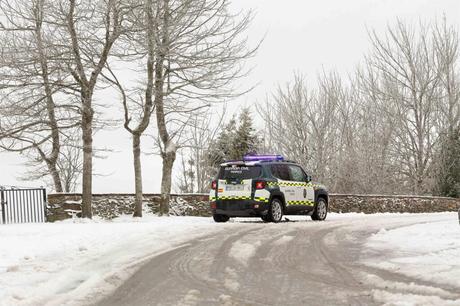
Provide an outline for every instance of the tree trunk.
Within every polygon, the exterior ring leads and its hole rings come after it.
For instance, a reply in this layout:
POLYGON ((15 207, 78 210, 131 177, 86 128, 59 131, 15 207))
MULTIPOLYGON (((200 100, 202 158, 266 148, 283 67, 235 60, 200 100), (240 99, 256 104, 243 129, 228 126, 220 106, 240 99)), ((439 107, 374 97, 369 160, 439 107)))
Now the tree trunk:
POLYGON ((48 166, 48 168, 53 180, 54 186, 56 192, 63 192, 62 181, 61 183, 60 175, 57 169, 55 164, 51 163, 48 166))
POLYGON ((63 192, 62 182, 61 180, 61 176, 56 166, 57 163, 55 159, 52 160, 46 157, 46 155, 41 148, 37 145, 36 144, 35 148, 38 153, 46 164, 48 171, 49 175, 52 177, 54 186, 56 192, 63 192))
POLYGON ((140 152, 141 154, 140 147, 140 135, 133 132, 133 157, 134 163, 135 185, 135 197, 134 212, 133 217, 142 217, 142 208, 143 199, 142 180, 141 163, 140 152))
POLYGON ((159 215, 169 215, 169 208, 170 196, 172 180, 172 170, 174 162, 176 158, 176 150, 166 150, 166 152, 162 154, 163 162, 162 172, 161 191, 161 195, 159 215))
POLYGON ((92 218, 92 144, 93 140, 92 135, 92 130, 93 110, 91 106, 91 94, 87 94, 82 97, 82 103, 83 107, 82 114, 82 129, 83 151, 83 165, 82 188, 82 218, 92 218))
MULTIPOLYGON (((172 169, 176 156, 176 149, 173 144, 167 129, 164 108, 164 74, 163 67, 165 60, 165 55, 167 43, 167 28, 169 7, 168 0, 163 0, 164 8, 164 23, 162 35, 162 44, 160 48, 155 48, 157 61, 155 63, 155 80, 154 84, 155 88, 154 103, 156 110, 156 115, 158 131, 161 141, 164 145, 164 151, 161 155, 163 160, 161 190, 161 195, 159 215, 167 215, 169 212, 169 205, 172 176, 172 169)), ((161 2, 156 2, 159 7, 161 2)))

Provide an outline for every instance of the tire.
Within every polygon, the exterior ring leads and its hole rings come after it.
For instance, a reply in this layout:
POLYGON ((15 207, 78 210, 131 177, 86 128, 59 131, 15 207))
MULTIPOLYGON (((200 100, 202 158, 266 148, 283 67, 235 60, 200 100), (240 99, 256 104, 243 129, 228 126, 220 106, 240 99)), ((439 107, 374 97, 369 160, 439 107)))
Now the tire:
POLYGON ((265 222, 270 222, 270 220, 268 216, 268 213, 267 215, 261 216, 261 219, 265 222))
POLYGON ((213 214, 213 218, 215 222, 219 223, 223 223, 228 221, 229 220, 229 216, 225 215, 215 214, 213 214))
POLYGON ((282 201, 276 198, 271 201, 267 216, 267 219, 271 222, 277 223, 281 221, 283 216, 283 206, 282 201))
POLYGON ((317 205, 316 203, 315 209, 312 215, 311 216, 312 220, 319 221, 323 221, 326 219, 328 211, 327 212, 328 206, 326 200, 323 198, 318 198, 317 205))

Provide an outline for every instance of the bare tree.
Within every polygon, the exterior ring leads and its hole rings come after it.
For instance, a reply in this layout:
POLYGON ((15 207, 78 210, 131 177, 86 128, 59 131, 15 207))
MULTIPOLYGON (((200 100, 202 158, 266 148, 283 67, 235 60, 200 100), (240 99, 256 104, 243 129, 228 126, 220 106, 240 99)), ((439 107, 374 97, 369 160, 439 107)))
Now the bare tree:
POLYGON ((265 138, 268 143, 267 150, 282 154, 292 159, 298 160, 302 164, 308 167, 311 157, 307 134, 308 132, 307 127, 308 125, 307 118, 303 115, 307 112, 306 107, 313 99, 313 95, 307 88, 301 76, 296 76, 292 85, 287 84, 284 90, 280 85, 276 92, 265 101, 265 104, 258 105, 258 112, 264 120, 265 125, 265 129, 268 133, 265 138))
POLYGON ((437 66, 439 70, 440 88, 438 108, 440 122, 438 123, 440 131, 450 134, 460 125, 460 79, 458 67, 459 55, 459 35, 457 31, 454 27, 448 25, 445 19, 440 23, 433 25, 433 38, 436 55, 437 66))
POLYGON ((233 97, 243 92, 232 87, 234 81, 246 75, 247 71, 243 69, 244 60, 253 55, 258 47, 248 50, 244 33, 250 22, 251 14, 232 14, 229 9, 229 0, 194 0, 178 1, 164 0, 155 2, 147 0, 147 7, 151 8, 154 18, 152 36, 155 40, 149 51, 155 59, 153 67, 154 94, 153 98, 158 132, 158 143, 163 161, 162 174, 160 214, 168 214, 172 177, 172 170, 178 148, 178 139, 190 121, 190 115, 209 107, 210 103, 221 101, 226 98, 233 97))
POLYGON ((353 101, 354 116, 350 120, 355 123, 349 137, 352 141, 353 148, 349 151, 353 154, 349 154, 349 162, 357 164, 358 172, 354 172, 348 174, 348 181, 353 180, 357 182, 357 188, 351 191, 343 189, 342 192, 387 193, 391 193, 406 192, 401 182, 401 176, 399 166, 395 165, 391 151, 393 134, 395 129, 391 117, 384 116, 385 103, 381 103, 376 84, 379 82, 378 76, 370 66, 357 69, 355 77, 352 82, 352 96, 350 100, 353 101))
MULTIPOLYGON (((61 143, 59 156, 56 165, 57 169, 63 189, 62 192, 67 192, 65 193, 73 192, 77 189, 78 181, 81 177, 82 167, 82 152, 80 143, 82 139, 77 137, 80 135, 78 128, 71 129, 64 135, 61 136, 61 143)), ((49 175, 49 169, 43 162, 42 157, 37 151, 30 151, 32 152, 27 152, 29 160, 26 164, 27 170, 20 178, 25 181, 34 180, 39 180, 44 179, 46 182, 49 175), (33 155, 34 152, 37 155, 33 155)))
POLYGON ((180 174, 177 179, 178 180, 177 185, 178 190, 182 193, 193 193, 195 189, 195 185, 194 185, 196 178, 194 170, 195 165, 195 161, 193 159, 185 157, 183 154, 180 159, 180 174))
MULTIPOLYGON (((45 0, 35 0, 33 1, 4 1, 0 3, 0 10, 6 19, 0 26, 2 53, 0 64, 1 83, 0 88, 1 99, 0 140, 0 147, 5 150, 19 152, 26 155, 30 161, 38 165, 44 165, 46 171, 39 174, 51 176, 55 192, 63 192, 63 183, 58 164, 61 151, 61 135, 78 124, 76 114, 77 108, 68 105, 65 101, 73 98, 66 91, 74 85, 65 81, 66 75, 58 66, 62 55, 55 48, 57 43, 52 35, 52 26, 49 21, 45 0)), ((29 177, 33 179, 37 175, 29 177)))
MULTIPOLYGON (((71 117, 73 123, 65 125, 59 122, 67 119, 65 115, 57 116, 58 111, 68 110, 77 111, 81 116, 80 122, 83 147, 83 180, 82 185, 83 195, 82 216, 91 218, 92 168, 93 146, 93 123, 94 117, 93 96, 97 86, 99 77, 106 66, 112 47, 123 31, 124 17, 133 7, 133 2, 117 0, 80 1, 70 0, 66 3, 42 0, 28 1, 17 0, 12 2, 3 2, 9 26, 8 31, 15 41, 23 42, 22 45, 14 45, 9 54, 11 59, 9 65, 16 62, 17 75, 21 75, 24 79, 12 78, 4 87, 16 89, 6 97, 10 99, 24 88, 20 85, 29 85, 27 91, 33 93, 27 97, 27 101, 34 99, 29 107, 18 108, 19 102, 14 104, 9 110, 7 122, 2 124, 9 133, 2 139, 14 139, 4 147, 13 148, 18 142, 30 144, 27 146, 21 144, 20 150, 35 148, 43 160, 49 165, 51 174, 57 179, 58 173, 57 165, 60 155, 59 127, 74 128, 75 116, 71 117), (11 113, 12 110, 21 111, 37 121, 14 128, 13 124, 22 121, 20 114, 11 113), (46 104, 47 117, 39 116, 36 108, 43 100, 46 104), (48 125, 49 134, 36 141, 37 134, 47 131, 39 125, 48 125), (77 95, 80 101, 76 103, 71 99, 66 98, 63 94, 77 95), (51 151, 47 154, 40 146, 50 143, 51 151), (56 97, 59 92, 60 98, 67 103, 56 106, 56 97), (33 138, 24 133, 32 127, 36 128, 32 132, 33 138), (39 83, 31 77, 36 75, 42 79, 39 83), (41 71, 36 71, 34 63, 39 65, 41 71), (17 61, 19 55, 26 56, 23 60, 17 61), (37 93, 30 90, 35 84, 37 93), (29 41, 35 42, 32 46, 29 41)), ((62 191, 62 182, 55 183, 57 191, 62 191)))
POLYGON ((54 13, 54 21, 57 26, 56 35, 61 37, 66 44, 64 52, 65 56, 63 63, 65 69, 70 72, 73 79, 76 84, 80 100, 83 155, 82 186, 82 217, 91 218, 92 214, 91 205, 92 201, 93 151, 93 123, 94 119, 93 96, 98 84, 98 79, 106 66, 113 46, 124 30, 125 15, 132 11, 132 7, 128 1, 114 0, 82 1, 71 0, 65 5, 56 2, 51 9, 54 13))
POLYGON ((79 183, 78 183, 81 179, 81 177, 83 166, 81 139, 81 132, 75 128, 74 133, 70 134, 63 139, 63 143, 58 161, 58 166, 65 193, 66 192, 75 192, 79 183))
POLYGON ((433 189, 436 194, 451 196, 460 195, 459 153, 460 111, 460 78, 458 65, 459 57, 459 35, 457 30, 453 27, 448 25, 444 18, 441 23, 438 23, 433 26, 433 34, 440 79, 439 94, 440 98, 437 107, 437 125, 440 135, 440 140, 436 151, 434 165, 434 184, 433 189))
POLYGON ((385 103, 383 110, 392 120, 395 128, 392 148, 394 155, 398 157, 401 170, 409 179, 414 192, 419 194, 427 191, 426 185, 432 160, 433 149, 437 139, 435 128, 435 107, 438 100, 437 91, 440 79, 436 61, 436 54, 429 34, 429 30, 425 25, 420 25, 420 30, 416 31, 403 23, 399 20, 394 28, 388 27, 386 38, 381 38, 374 32, 370 35, 373 48, 373 52, 367 59, 369 63, 380 75, 379 94, 379 99, 385 103))
MULTIPOLYGON (((315 177, 326 183, 336 192, 362 192, 366 193, 383 192, 389 193, 398 192, 427 193, 432 189, 434 170, 440 166, 434 162, 434 154, 442 149, 441 142, 442 134, 451 135, 452 147, 443 142, 443 146, 451 148, 447 154, 455 153, 460 115, 458 69, 458 33, 444 21, 430 26, 421 25, 416 29, 398 21, 395 27, 388 27, 386 37, 371 31, 372 52, 366 57, 365 63, 344 83, 336 73, 322 73, 318 79, 318 83, 309 88, 301 77, 296 76, 293 83, 280 88, 259 108, 266 127, 266 149, 281 153, 300 162, 313 172, 315 177)), ((445 165, 449 170, 456 169, 456 158, 447 158, 438 154, 440 160, 449 162, 453 166, 445 165)))
POLYGON ((180 191, 189 193, 194 192, 203 193, 208 191, 210 182, 215 171, 210 164, 208 158, 209 151, 216 149, 210 146, 216 139, 222 128, 223 121, 226 114, 226 109, 224 105, 224 109, 218 117, 214 116, 216 110, 212 108, 203 115, 199 114, 195 114, 192 118, 186 132, 186 138, 181 150, 181 164, 180 173, 178 177, 178 187, 180 191))
POLYGON ((131 29, 131 33, 126 32, 123 38, 123 46, 130 50, 128 56, 125 51, 117 56, 124 61, 128 59, 136 61, 141 60, 146 57, 145 69, 146 77, 146 81, 144 85, 144 97, 138 94, 139 88, 127 92, 111 68, 109 68, 110 76, 103 76, 117 88, 121 94, 124 113, 124 128, 132 135, 132 141, 133 161, 135 180, 135 190, 134 217, 142 217, 143 190, 142 181, 141 152, 141 138, 148 127, 150 123, 151 116, 154 109, 153 99, 154 85, 154 70, 155 56, 154 51, 156 47, 155 42, 155 18, 153 0, 146 0, 143 6, 141 5, 137 6, 128 17, 132 25, 131 29), (138 52, 139 49, 147 51, 138 52))
POLYGON ((191 134, 190 149, 191 157, 194 161, 196 182, 196 192, 202 193, 208 191, 210 182, 215 169, 211 169, 206 157, 208 152, 213 149, 211 145, 215 140, 222 126, 226 113, 226 109, 225 106, 222 112, 216 119, 211 113, 207 116, 203 116, 203 120, 199 120, 198 115, 195 119, 196 124, 191 124, 191 134), (217 120, 215 124, 211 123, 214 119, 217 120))
POLYGON ((276 93, 271 96, 264 104, 258 106, 259 112, 264 120, 265 128, 268 132, 266 136, 267 150, 285 155, 288 158, 298 161, 304 166, 309 169, 316 179, 322 180, 328 176, 326 167, 334 157, 335 143, 338 122, 337 112, 338 114, 339 99, 343 99, 343 90, 340 80, 336 74, 331 74, 327 79, 325 75, 318 77, 321 86, 318 91, 310 90, 303 77, 296 75, 292 86, 288 84, 285 88, 279 87, 276 93))

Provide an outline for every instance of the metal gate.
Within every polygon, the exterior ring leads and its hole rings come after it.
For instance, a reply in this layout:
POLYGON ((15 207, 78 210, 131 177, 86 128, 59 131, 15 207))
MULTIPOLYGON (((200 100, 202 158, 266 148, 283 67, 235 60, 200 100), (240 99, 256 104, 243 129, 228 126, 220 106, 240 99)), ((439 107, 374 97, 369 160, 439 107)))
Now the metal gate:
POLYGON ((46 222, 46 189, 42 188, 33 188, 29 189, 13 188, 8 189, 0 187, 1 224, 21 223, 46 222))

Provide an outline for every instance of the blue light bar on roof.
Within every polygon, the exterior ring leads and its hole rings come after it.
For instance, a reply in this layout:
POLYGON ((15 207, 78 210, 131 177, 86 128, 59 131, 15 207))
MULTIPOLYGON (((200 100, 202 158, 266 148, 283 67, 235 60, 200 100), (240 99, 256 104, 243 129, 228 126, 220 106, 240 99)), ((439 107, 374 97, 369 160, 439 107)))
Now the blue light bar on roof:
POLYGON ((247 162, 252 161, 284 161, 284 157, 280 155, 246 155, 243 157, 243 161, 247 162))

